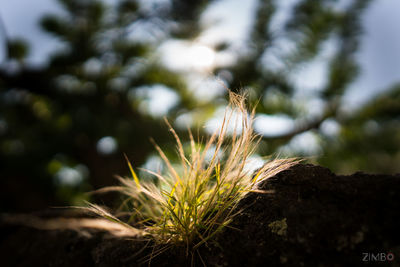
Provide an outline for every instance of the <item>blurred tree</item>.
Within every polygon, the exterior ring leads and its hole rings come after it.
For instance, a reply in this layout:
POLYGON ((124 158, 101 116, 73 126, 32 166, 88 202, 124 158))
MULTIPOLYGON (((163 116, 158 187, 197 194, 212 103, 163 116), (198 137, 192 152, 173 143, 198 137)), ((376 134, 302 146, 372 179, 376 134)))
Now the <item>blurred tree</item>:
POLYGON ((57 204, 68 202, 80 192, 88 191, 92 187, 97 188, 113 182, 113 175, 128 172, 121 153, 126 152, 135 165, 143 164, 153 147, 147 139, 151 136, 161 143, 171 140, 159 120, 139 111, 138 96, 136 89, 162 85, 179 93, 180 99, 172 111, 192 102, 185 92, 185 83, 179 76, 159 64, 153 54, 160 42, 171 35, 188 36, 188 29, 196 28, 196 19, 206 2, 171 1, 171 4, 159 2, 150 4, 137 1, 121 1, 112 5, 106 5, 103 1, 59 0, 65 11, 63 16, 47 15, 41 21, 42 28, 60 40, 64 47, 51 57, 46 66, 33 68, 22 61, 27 54, 27 46, 20 40, 8 41, 8 60, 0 70, 0 135, 1 188, 4 192, 1 197, 2 209, 25 209, 42 208, 49 203, 57 204))
MULTIPOLYGON (((29 48, 19 40, 8 40, 8 60, 0 69, 0 135, 1 189, 1 209, 36 209, 51 204, 73 203, 82 192, 112 183, 112 175, 128 173, 121 153, 126 152, 136 166, 142 165, 154 149, 147 138, 152 137, 171 154, 175 147, 159 117, 149 113, 148 97, 151 91, 157 94, 160 87, 179 99, 166 108, 172 120, 180 114, 201 107, 209 116, 221 102, 214 101, 202 102, 195 98, 182 75, 161 65, 155 53, 160 44, 169 38, 193 40, 201 34, 203 29, 199 19, 202 13, 213 1, 145 1, 125 0, 110 4, 97 0, 58 0, 66 11, 63 16, 45 16, 41 22, 42 28, 59 39, 64 47, 50 58, 47 65, 34 68, 24 62, 29 48)), ((378 172, 400 171, 398 162, 400 98, 399 87, 395 86, 385 95, 368 103, 356 112, 346 112, 343 96, 358 73, 358 65, 355 59, 362 30, 360 17, 370 1, 352 0, 345 5, 332 0, 296 0, 291 14, 281 27, 273 26, 282 1, 259 0, 245 49, 238 53, 236 63, 228 66, 214 66, 213 73, 221 77, 233 91, 244 87, 249 88, 251 102, 261 101, 257 107, 257 115, 284 115, 294 121, 294 127, 284 133, 272 135, 264 134, 260 149, 262 155, 279 152, 300 156, 309 156, 319 152, 296 151, 295 144, 307 135, 318 141, 320 157, 316 161, 339 172, 349 172, 359 169, 378 172), (324 54, 327 46, 333 43, 336 47, 327 59, 327 79, 323 86, 305 96, 294 78, 298 70, 324 54), (321 103, 318 112, 311 112, 314 103, 321 103), (326 131, 330 126, 335 131, 326 131)), ((231 43, 215 43, 216 52, 229 51, 231 43)))
POLYGON ((322 144, 325 156, 320 159, 321 164, 330 166, 334 169, 338 169, 344 172, 352 172, 356 170, 360 170, 372 172, 393 173, 399 173, 399 169, 400 155, 399 151, 400 143, 400 85, 397 84, 378 97, 370 101, 359 110, 351 114, 347 114, 340 118, 341 131, 337 139, 326 138, 322 144))
POLYGON ((239 89, 243 85, 251 88, 253 101, 261 100, 257 108, 258 115, 269 114, 284 114, 294 122, 294 127, 281 134, 263 136, 262 148, 265 154, 280 152, 290 155, 303 156, 317 156, 313 161, 328 167, 337 172, 346 173, 361 170, 384 173, 399 172, 400 145, 399 134, 400 125, 399 90, 397 85, 391 88, 388 93, 366 104, 358 110, 349 106, 343 99, 352 82, 357 76, 359 68, 354 56, 359 47, 359 38, 362 33, 361 15, 371 1, 359 0, 349 1, 345 4, 338 1, 325 0, 321 1, 305 0, 295 1, 291 14, 280 29, 273 26, 273 21, 283 2, 271 0, 259 0, 252 30, 247 43, 248 50, 239 59, 235 65, 216 69, 215 73, 229 71, 233 78, 228 84, 228 88, 239 89), (327 67, 327 77, 323 86, 309 91, 297 84, 295 77, 300 70, 322 56, 327 67), (318 143, 317 151, 310 151, 308 144, 310 138, 318 143), (327 56, 325 47, 334 44, 333 52, 327 56), (296 149, 299 142, 303 142, 304 149, 296 149), (319 104, 317 112, 313 111, 315 103, 319 104))

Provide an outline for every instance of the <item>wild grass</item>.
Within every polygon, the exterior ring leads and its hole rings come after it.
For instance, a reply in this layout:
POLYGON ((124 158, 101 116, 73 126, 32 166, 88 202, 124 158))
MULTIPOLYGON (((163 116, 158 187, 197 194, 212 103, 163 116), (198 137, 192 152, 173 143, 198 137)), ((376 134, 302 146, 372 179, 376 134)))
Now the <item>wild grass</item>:
POLYGON ((166 167, 166 171, 162 173, 145 170, 157 179, 156 183, 139 179, 128 159, 127 163, 132 177, 125 178, 119 177, 120 185, 101 189, 100 192, 111 191, 118 191, 127 197, 122 206, 130 207, 130 215, 140 227, 133 227, 128 222, 124 222, 106 211, 99 206, 92 204, 87 208, 103 217, 120 224, 154 240, 156 244, 162 244, 179 246, 184 245, 188 250, 197 248, 211 239, 226 226, 227 228, 238 211, 235 208, 241 199, 250 192, 267 193, 257 188, 260 182, 297 163, 297 160, 272 160, 254 172, 248 171, 246 167, 250 156, 254 154, 260 139, 253 131, 254 109, 248 113, 244 97, 230 92, 230 102, 221 125, 208 139, 203 145, 199 146, 189 129, 190 150, 185 152, 185 148, 176 132, 167 121, 170 130, 175 139, 180 162, 178 169, 158 145, 154 144, 166 167), (208 153, 213 150, 211 158, 208 153))

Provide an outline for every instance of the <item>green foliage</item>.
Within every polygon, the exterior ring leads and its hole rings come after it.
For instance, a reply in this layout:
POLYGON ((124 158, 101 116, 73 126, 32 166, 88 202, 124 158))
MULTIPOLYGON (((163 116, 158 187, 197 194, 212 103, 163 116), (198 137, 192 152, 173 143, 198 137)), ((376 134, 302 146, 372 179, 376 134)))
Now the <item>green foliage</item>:
MULTIPOLYGON (((152 146, 147 140, 151 136, 163 147, 171 162, 180 161, 172 152, 171 138, 164 133, 160 116, 152 116, 143 111, 148 99, 137 92, 163 85, 178 96, 177 103, 168 110, 168 116, 173 125, 178 116, 186 114, 193 120, 192 129, 204 134, 203 128, 196 129, 227 101, 227 95, 206 101, 195 97, 185 75, 169 69, 159 62, 157 50, 161 43, 172 38, 195 42, 204 29, 200 22, 203 11, 212 5, 214 1, 160 1, 146 9, 144 5, 150 1, 123 0, 114 2, 97 0, 58 0, 64 11, 61 15, 46 15, 40 22, 43 30, 61 41, 60 49, 51 55, 43 66, 32 67, 25 63, 30 48, 19 41, 8 41, 8 61, 0 70, 0 162, 2 162, 0 188, 11 188, 24 184, 24 194, 37 201, 29 201, 13 196, 10 189, 1 196, 4 204, 0 208, 10 210, 43 208, 49 204, 54 205, 67 204, 67 199, 81 199, 84 191, 110 185, 114 173, 124 173, 125 167, 121 154, 126 153, 137 166, 144 164, 152 152, 152 146), (79 185, 61 184, 56 180, 62 168, 70 170, 82 165, 87 169, 79 185), (112 154, 101 154, 97 147, 102 137, 112 137, 118 146, 112 154), (56 171, 48 167, 57 161, 60 166, 56 171), (142 30, 145 34, 135 35, 137 29, 142 30)), ((285 1, 258 0, 243 49, 236 50, 229 41, 222 40, 213 45, 217 53, 226 52, 234 53, 238 60, 232 65, 215 66, 208 71, 213 75, 224 73, 231 77, 223 81, 227 87, 236 92, 244 87, 248 89, 251 103, 259 102, 254 115, 284 115, 293 120, 293 129, 281 134, 262 136, 257 152, 262 154, 285 153, 296 156, 317 156, 314 161, 342 173, 364 170, 379 172, 399 172, 397 148, 398 144, 398 86, 389 87, 386 94, 350 113, 342 111, 349 109, 343 99, 360 70, 355 56, 360 46, 360 37, 363 32, 361 18, 370 1, 352 0, 342 6, 338 1, 324 0, 320 1, 300 0, 294 2, 283 25, 274 25, 285 1), (308 91, 298 85, 293 78, 300 69, 322 57, 328 66, 326 81, 321 87, 308 91), (293 149, 293 142, 304 134, 312 134, 318 142, 319 152, 300 151, 293 149), (329 135, 324 130, 325 126, 333 121, 337 129, 329 135), (311 114, 309 110, 315 101, 321 104, 318 114, 311 114), (326 45, 333 43, 335 47, 329 56, 324 55, 326 45), (309 95, 299 97, 305 90, 309 95)), ((191 141, 181 133, 182 129, 176 128, 184 143, 191 141)))
POLYGON ((18 39, 14 39, 16 40, 8 41, 7 46, 7 54, 10 59, 15 59, 19 61, 21 61, 27 56, 29 52, 29 48, 27 44, 24 40, 18 39))
MULTIPOLYGON (((65 204, 65 197, 59 198, 58 190, 71 192, 75 195, 84 193, 84 188, 93 187, 97 188, 109 184, 112 176, 125 168, 120 153, 130 151, 133 146, 136 150, 128 154, 138 164, 144 163, 152 147, 148 140, 149 136, 156 138, 162 144, 170 142, 169 138, 162 134, 162 127, 156 118, 150 118, 137 109, 137 88, 162 84, 182 94, 177 106, 182 107, 193 102, 193 97, 184 92, 186 85, 178 74, 167 69, 154 58, 154 52, 158 44, 168 36, 152 40, 141 40, 130 37, 130 26, 135 23, 147 24, 156 27, 168 24, 172 15, 161 10, 148 14, 140 8, 137 1, 124 1, 108 6, 102 1, 60 0, 65 11, 61 16, 47 15, 41 20, 41 27, 50 34, 62 41, 63 46, 48 59, 48 65, 32 68, 27 65, 22 65, 14 72, 0 68, 0 121, 5 123, 6 130, 1 132, 0 149, 0 159, 3 164, 1 175, 6 183, 19 179, 21 183, 27 184, 41 201, 22 204, 26 205, 50 202, 54 205, 65 204), (56 180, 56 174, 47 171, 48 164, 59 157, 63 158, 62 165, 69 168, 82 164, 88 168, 88 176, 82 180, 83 186, 75 187, 66 190, 56 180), (118 147, 113 154, 102 154, 98 152, 97 143, 104 136, 111 136, 116 140, 118 147), (163 23, 155 22, 156 17, 163 17, 163 23), (24 170, 18 167, 21 162, 26 162, 24 170)), ((19 42, 12 45, 9 56, 22 60, 26 55, 26 47, 19 42)), ((13 199, 17 206, 20 200, 13 199)))
POLYGON ((326 153, 324 157, 320 159, 322 164, 329 164, 336 168, 344 171, 348 171, 357 168, 369 172, 377 173, 382 172, 393 173, 398 172, 398 162, 400 158, 400 154, 398 148, 400 145, 399 130, 400 124, 399 120, 400 108, 400 89, 398 85, 395 85, 382 95, 370 101, 362 108, 349 116, 342 118, 341 124, 342 128, 337 139, 323 144, 325 148, 326 153), (339 158, 343 160, 333 160, 339 158))

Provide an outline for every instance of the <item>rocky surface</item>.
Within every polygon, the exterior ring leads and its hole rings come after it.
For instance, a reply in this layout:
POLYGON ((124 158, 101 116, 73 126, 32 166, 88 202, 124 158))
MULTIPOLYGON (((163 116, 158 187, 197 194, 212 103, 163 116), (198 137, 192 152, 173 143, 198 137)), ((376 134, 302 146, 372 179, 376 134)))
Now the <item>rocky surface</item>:
MULTIPOLYGON (((274 190, 275 193, 268 194, 250 193, 239 205, 240 212, 231 225, 218 235, 215 240, 187 257, 184 248, 167 249, 151 259, 150 266, 301 266, 359 266, 378 264, 388 266, 400 266, 400 175, 374 175, 358 173, 348 176, 337 176, 324 167, 300 164, 269 179, 261 185, 261 189, 274 190)), ((91 230, 87 232, 78 232, 70 230, 42 230, 6 223, 4 217, 0 226, 0 252, 3 266, 145 266, 149 264, 145 257, 156 252, 147 241, 131 238, 111 237, 102 230, 91 230)), ((63 212, 55 214, 50 213, 41 214, 42 217, 66 216, 63 212)))

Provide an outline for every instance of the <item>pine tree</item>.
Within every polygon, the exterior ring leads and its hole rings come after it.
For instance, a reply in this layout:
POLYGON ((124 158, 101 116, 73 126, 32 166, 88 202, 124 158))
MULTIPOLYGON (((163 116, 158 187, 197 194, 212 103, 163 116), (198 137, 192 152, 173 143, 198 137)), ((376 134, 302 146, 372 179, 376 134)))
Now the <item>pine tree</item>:
MULTIPOLYGON (((0 136, 1 188, 10 188, 9 193, 2 194, 3 203, 13 203, 2 209, 27 208, 39 208, 48 203, 58 204, 73 201, 81 192, 111 184, 113 175, 129 172, 121 155, 124 151, 136 166, 143 164, 154 149, 147 138, 152 137, 172 155, 175 148, 160 117, 150 115, 141 109, 146 100, 139 93, 155 86, 163 86, 175 92, 179 100, 167 113, 172 123, 179 114, 197 109, 208 115, 217 108, 217 101, 202 103, 192 95, 182 74, 171 70, 161 64, 155 52, 162 42, 171 38, 190 41, 201 35, 203 28, 200 22, 201 13, 214 1, 143 1, 125 0, 112 4, 99 0, 58 0, 65 12, 63 16, 47 15, 41 21, 42 29, 62 41, 63 47, 50 57, 47 65, 32 68, 25 60, 30 48, 20 40, 8 40, 8 61, 0 69, 0 136), (54 182, 54 177, 63 167, 88 168, 88 179, 77 185, 60 185, 54 182), (98 153, 98 140, 108 135, 118 143, 118 150, 108 155, 98 153), (39 201, 29 205, 13 196, 11 188, 17 188, 24 194, 39 201)), ((306 133, 313 135, 320 147, 316 161, 338 172, 351 172, 357 170, 381 172, 399 172, 399 137, 400 87, 395 85, 383 95, 371 101, 355 112, 345 114, 343 97, 360 71, 354 55, 360 47, 360 37, 363 33, 361 16, 371 1, 353 0, 345 4, 329 0, 301 0, 294 2, 290 15, 282 25, 274 25, 282 1, 258 0, 253 19, 253 26, 247 37, 246 49, 237 54, 237 63, 229 66, 215 66, 211 73, 217 76, 228 72, 232 78, 223 80, 233 92, 249 87, 249 100, 254 103, 258 102, 257 115, 284 115, 295 122, 295 127, 287 132, 273 136, 265 135, 259 149, 262 155, 280 152, 298 156, 311 156, 305 152, 292 150, 290 144, 306 133), (298 98, 302 90, 293 78, 298 70, 322 56, 329 44, 337 44, 327 59, 327 78, 325 84, 305 97, 298 98), (337 133, 332 136, 322 130, 328 123, 336 125, 337 133), (308 111, 315 101, 322 103, 319 114, 313 114, 308 111)), ((214 44, 217 52, 230 49, 231 43, 214 44)))

